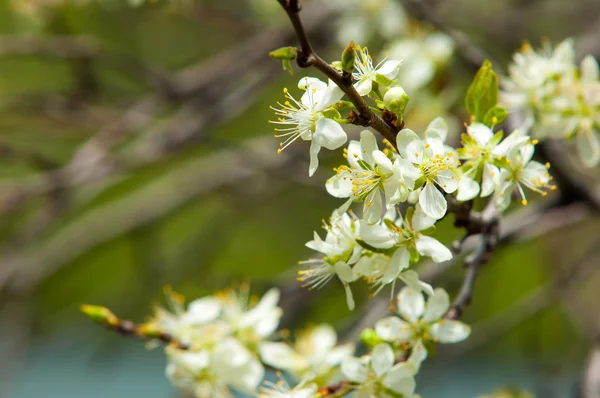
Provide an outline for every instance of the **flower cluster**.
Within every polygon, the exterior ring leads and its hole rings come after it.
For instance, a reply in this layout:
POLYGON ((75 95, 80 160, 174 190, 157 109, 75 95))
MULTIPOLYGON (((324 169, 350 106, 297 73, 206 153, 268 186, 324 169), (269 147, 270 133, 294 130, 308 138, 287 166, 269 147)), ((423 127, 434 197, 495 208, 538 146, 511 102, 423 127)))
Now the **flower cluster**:
POLYGON ((534 138, 542 139, 547 137, 573 139, 580 158, 586 167, 595 167, 600 161, 600 74, 597 60, 591 55, 584 57, 578 69, 575 59, 574 42, 569 39, 559 44, 554 50, 546 40, 541 50, 536 51, 528 43, 514 56, 513 63, 509 69, 509 76, 503 83, 502 101, 510 110, 523 112, 522 132, 531 132, 534 138))

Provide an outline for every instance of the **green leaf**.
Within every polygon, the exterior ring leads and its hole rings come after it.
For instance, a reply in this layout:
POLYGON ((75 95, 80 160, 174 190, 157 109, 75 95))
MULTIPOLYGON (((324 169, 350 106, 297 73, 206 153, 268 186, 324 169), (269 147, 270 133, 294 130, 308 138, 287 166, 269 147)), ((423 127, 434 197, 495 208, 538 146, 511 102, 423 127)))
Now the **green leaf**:
POLYGON ((362 331, 360 337, 361 342, 368 348, 373 348, 379 344, 385 342, 377 334, 374 329, 367 328, 362 331))
POLYGON ((335 109, 333 108, 329 108, 322 112, 322 113, 326 118, 335 119, 339 119, 341 118, 341 114, 335 109))
POLYGON ((387 78, 386 76, 379 74, 377 74, 375 78, 375 81, 379 84, 383 86, 389 86, 396 82, 395 81, 395 80, 387 78))
POLYGON ((503 137, 503 131, 501 130, 497 132, 490 141, 489 145, 494 146, 498 145, 501 141, 503 137))
POLYGON ((503 108, 498 106, 494 106, 494 107, 488 110, 485 115, 483 119, 483 124, 489 127, 502 123, 508 116, 508 112, 503 108))
POLYGON ((425 340, 424 343, 425 349, 427 350, 428 354, 428 356, 432 357, 435 356, 436 352, 436 344, 432 341, 434 340, 425 340))
POLYGON ((293 74, 293 69, 290 60, 283 60, 282 62, 282 66, 284 70, 287 70, 292 76, 293 74))
POLYGON ((363 160, 359 159, 358 158, 357 162, 361 167, 362 169, 367 170, 373 170, 371 166, 363 160))
POLYGON ((409 207, 406 211, 406 213, 405 218, 408 224, 412 225, 412 219, 414 215, 415 209, 414 207, 409 207))
POLYGON ((411 263, 417 263, 420 259, 420 255, 416 249, 417 248, 413 246, 409 248, 410 260, 411 263))
POLYGON ((476 121, 483 123, 486 115, 489 110, 496 107, 498 99, 498 91, 499 89, 498 78, 492 67, 492 65, 487 59, 481 67, 475 76, 473 81, 467 91, 465 102, 468 113, 473 116, 476 121))

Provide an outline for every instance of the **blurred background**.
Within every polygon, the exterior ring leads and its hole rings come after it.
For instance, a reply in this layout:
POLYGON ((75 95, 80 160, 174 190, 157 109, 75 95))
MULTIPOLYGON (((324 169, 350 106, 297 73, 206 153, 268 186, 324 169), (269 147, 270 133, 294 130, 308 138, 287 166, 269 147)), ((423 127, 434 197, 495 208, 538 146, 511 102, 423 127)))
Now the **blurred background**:
MULTIPOLYGON (((282 290, 283 326, 292 328, 325 321, 333 324, 346 340, 387 312, 387 295, 366 301, 366 289, 358 294, 358 309, 348 312, 341 286, 335 283, 310 294, 295 281, 296 262, 312 255, 304 246, 338 202, 322 188, 331 168, 342 160, 340 152, 321 152, 323 167, 309 180, 307 143, 297 142, 280 155, 267 120, 274 118, 269 106, 283 99, 282 88, 287 85, 293 93, 303 70, 291 76, 266 55, 272 49, 296 43, 276 0, 132 1, 0 0, 0 397, 28 398, 177 397, 165 377, 163 352, 146 350, 143 344, 106 331, 89 322, 78 310, 82 303, 105 305, 124 318, 140 321, 163 299, 162 288, 167 284, 191 299, 249 280, 256 294, 276 285, 282 290)), ((503 223, 504 242, 480 276, 464 319, 475 330, 468 341, 440 351, 419 376, 419 392, 425 397, 474 397, 505 387, 522 387, 542 398, 577 397, 600 334, 600 277, 594 271, 600 260, 598 205, 574 188, 594 189, 597 173, 571 167, 559 182, 560 194, 515 210, 503 223)), ((352 38, 370 46, 374 58, 387 49, 403 59, 417 77, 429 71, 411 91, 408 125, 417 131, 439 114, 446 115, 458 137, 465 119, 463 97, 474 72, 464 37, 491 56, 499 73, 506 72, 512 54, 526 38, 538 47, 542 36, 555 43, 570 36, 577 39, 578 59, 587 53, 600 55, 600 3, 596 0, 523 0, 349 1, 306 1, 304 15, 309 34, 322 55, 332 62, 352 38), (451 40, 417 65, 413 48, 425 49, 426 38, 440 27, 451 40)), ((455 293, 464 273, 460 262, 423 270, 431 282, 455 293)), ((441 223, 438 234, 447 244, 461 235, 449 219, 441 223)))

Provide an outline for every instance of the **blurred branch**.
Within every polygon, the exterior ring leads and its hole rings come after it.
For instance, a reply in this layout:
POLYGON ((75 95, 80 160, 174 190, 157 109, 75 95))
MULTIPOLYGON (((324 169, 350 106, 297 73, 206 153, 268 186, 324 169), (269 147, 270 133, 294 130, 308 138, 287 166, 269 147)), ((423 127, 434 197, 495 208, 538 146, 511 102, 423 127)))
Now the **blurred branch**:
POLYGON ((0 288, 18 291, 33 289, 47 277, 57 271, 59 267, 93 247, 155 220, 167 214, 189 200, 210 192, 220 186, 238 183, 262 172, 266 169, 280 167, 293 158, 292 153, 276 155, 272 148, 271 139, 256 139, 236 149, 226 149, 190 162, 179 168, 172 170, 153 182, 117 201, 95 208, 54 233, 43 242, 31 242, 35 249, 26 247, 11 251, 5 251, 0 262, 0 288), (108 224, 106 220, 119 220, 108 224))
POLYGON ((538 288, 509 308, 487 320, 473 326, 473 332, 469 339, 460 345, 445 349, 449 355, 457 356, 465 354, 501 337, 523 322, 533 317, 548 308, 559 299, 575 293, 582 282, 587 279, 597 271, 595 258, 600 254, 600 241, 596 240, 590 245, 586 251, 568 270, 564 275, 556 277, 552 283, 538 288))
POLYGON ((456 46, 456 50, 458 55, 463 61, 467 65, 475 72, 479 69, 485 60, 487 59, 499 67, 500 63, 495 63, 492 58, 470 40, 467 35, 460 31, 449 27, 437 14, 433 8, 428 4, 426 0, 403 0, 401 1, 414 17, 424 22, 429 24, 448 35, 453 39, 456 46))

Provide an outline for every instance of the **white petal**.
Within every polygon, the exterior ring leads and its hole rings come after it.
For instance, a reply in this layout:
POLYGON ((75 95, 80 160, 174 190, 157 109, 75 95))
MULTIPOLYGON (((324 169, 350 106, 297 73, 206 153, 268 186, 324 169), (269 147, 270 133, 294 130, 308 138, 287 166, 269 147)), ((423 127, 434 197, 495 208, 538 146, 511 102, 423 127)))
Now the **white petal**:
POLYGON ((380 221, 383 213, 382 200, 380 191, 377 188, 367 195, 363 208, 363 218, 367 223, 372 224, 376 223, 380 221))
POLYGON ((384 386, 403 396, 409 396, 414 393, 416 386, 414 375, 416 371, 413 366, 405 362, 403 362, 394 366, 386 376, 383 381, 384 386))
POLYGON ((334 265, 334 268, 336 272, 336 273, 341 281, 344 282, 348 283, 354 281, 355 277, 354 273, 349 265, 343 262, 339 262, 334 265))
POLYGON ((377 141, 373 133, 368 130, 363 130, 360 134, 360 141, 361 151, 360 155, 362 159, 368 163, 368 164, 373 165, 374 161, 373 160, 372 153, 378 149, 377 141))
POLYGON ((333 81, 329 80, 327 87, 323 90, 321 99, 319 103, 316 108, 318 110, 323 110, 339 101, 343 97, 344 93, 333 81))
POLYGON ((487 144, 492 138, 494 134, 490 128, 481 123, 473 123, 467 127, 467 132, 477 143, 479 147, 483 147, 487 145, 487 144))
POLYGON ((389 371, 393 366, 395 357, 392 348, 387 344, 383 343, 376 346, 373 350, 371 354, 371 368, 379 378, 380 377, 389 371))
POLYGON ((416 291, 422 291, 429 295, 431 295, 435 292, 431 285, 420 280, 417 272, 413 270, 408 270, 401 273, 398 277, 400 279, 410 288, 416 291))
POLYGON ((383 285, 393 282, 398 276, 398 274, 409 266, 410 256, 409 251, 405 248, 398 248, 391 258, 385 271, 382 280, 383 285))
POLYGON ((395 316, 391 316, 379 320, 375 325, 375 330, 378 336, 384 340, 389 341, 402 341, 400 342, 410 341, 414 337, 415 331, 409 323, 403 321, 399 318, 395 316))
POLYGON ((600 160, 600 144, 598 140, 598 134, 595 130, 591 129, 592 130, 582 130, 577 133, 576 138, 576 145, 584 164, 588 167, 595 167, 600 160))
POLYGON ((592 82, 596 82, 600 77, 599 67, 598 63, 595 58, 591 55, 587 55, 581 62, 581 78, 582 82, 590 83, 592 82))
POLYGON ((398 150, 400 154, 403 158, 408 160, 413 163, 420 164, 423 159, 424 145, 422 141, 415 132, 409 129, 403 129, 398 133, 397 138, 397 144, 398 150))
POLYGON ((280 342, 262 342, 259 347, 259 353, 261 358, 264 363, 275 368, 285 370, 294 369, 298 363, 298 354, 287 344, 280 342))
POLYGON ((378 164, 381 168, 383 172, 387 174, 393 172, 393 166, 392 162, 382 151, 378 150, 372 152, 372 154, 374 162, 378 164))
POLYGON ((316 171, 319 165, 318 154, 320 151, 321 147, 317 142, 313 140, 311 143, 309 151, 310 156, 309 169, 309 176, 312 177, 312 176, 316 171))
POLYGON ((374 247, 379 248, 389 248, 396 243, 395 235, 386 227, 382 225, 369 225, 366 221, 361 220, 360 225, 360 236, 365 242, 374 247))
POLYGON ((440 185, 445 192, 450 193, 454 192, 458 187, 458 179, 454 172, 450 170, 443 170, 437 174, 436 180, 440 185))
POLYGON ((345 360, 341 363, 341 370, 345 377, 349 379, 350 381, 358 383, 363 383, 367 380, 368 376, 368 371, 365 365, 357 358, 352 357, 345 360))
POLYGON ((431 257, 433 261, 437 263, 447 261, 452 259, 452 254, 450 250, 444 245, 435 239, 431 237, 427 236, 420 236, 416 241, 416 248, 420 255, 431 257))
POLYGON ((347 159, 350 166, 355 169, 361 169, 361 168, 357 161, 358 160, 362 159, 362 151, 360 142, 352 139, 348 145, 348 150, 347 159))
POLYGON ((452 320, 441 320, 441 321, 431 326, 430 331, 432 338, 442 343, 456 343, 465 340, 470 335, 471 329, 469 326, 461 322, 452 320))
POLYGON ((188 305, 188 309, 186 313, 183 317, 183 322, 190 325, 197 324, 204 324, 215 320, 219 315, 222 309, 222 305, 221 301, 213 297, 205 297, 193 301, 188 305))
POLYGON ((377 73, 386 77, 389 79, 393 79, 397 76, 401 62, 402 61, 394 60, 389 60, 384 62, 382 66, 376 71, 377 73))
POLYGON ((320 145, 330 150, 334 150, 345 144, 347 140, 347 135, 339 123, 329 118, 322 117, 318 119, 313 135, 312 140, 317 142, 320 145))
POLYGON ((458 186, 457 200, 462 201, 466 201, 470 200, 474 198, 479 194, 480 190, 479 184, 474 180, 467 176, 463 175, 460 179, 458 186))
POLYGON ((428 124, 426 131, 431 130, 429 129, 435 130, 438 132, 442 141, 445 142, 447 137, 448 131, 448 127, 447 123, 444 118, 440 117, 438 117, 428 124))
POLYGON ((368 78, 358 83, 355 86, 357 92, 362 96, 364 96, 370 93, 372 89, 372 78, 368 78))
POLYGON ((340 173, 335 175, 329 179, 327 181, 325 186, 327 191, 331 196, 339 198, 347 198, 352 196, 353 194, 352 190, 353 186, 352 181, 352 175, 349 171, 345 170, 340 173))
POLYGON ((310 77, 304 77, 299 80, 298 84, 298 88, 302 90, 307 90, 309 86, 310 87, 314 87, 318 90, 323 90, 328 86, 318 78, 310 77))
POLYGON ((422 320, 425 323, 430 323, 443 317, 447 312, 450 306, 450 302, 449 297, 447 293, 444 289, 440 288, 436 288, 433 295, 429 297, 424 314, 422 320))
POLYGON ((348 358, 352 356, 355 350, 354 344, 350 343, 342 344, 334 348, 328 353, 326 357, 326 361, 329 366, 336 366, 348 358))
POLYGON ((419 196, 419 202, 425 214, 435 219, 441 219, 445 215, 447 208, 447 204, 446 200, 443 195, 432 183, 428 183, 425 187, 421 192, 419 196))
POLYGON ((435 224, 437 220, 433 218, 426 215, 422 209, 419 203, 417 203, 415 212, 412 219, 412 225, 413 229, 417 231, 421 231, 431 227, 435 224))
POLYGON ((423 296, 420 291, 406 287, 401 290, 397 296, 397 301, 398 313, 405 319, 414 325, 423 314, 425 307, 425 301, 423 296))
POLYGON ((420 338, 412 348, 410 356, 407 362, 411 364, 418 371, 422 363, 427 357, 428 353, 423 344, 420 338))
POLYGON ((331 325, 327 324, 322 324, 311 330, 310 335, 311 346, 314 350, 314 352, 321 353, 329 352, 336 345, 337 339, 337 335, 335 329, 331 325))
POLYGON ((481 197, 486 197, 492 194, 496 188, 499 183, 499 179, 500 173, 499 169, 494 165, 488 162, 484 163, 483 171, 481 189, 481 197))

